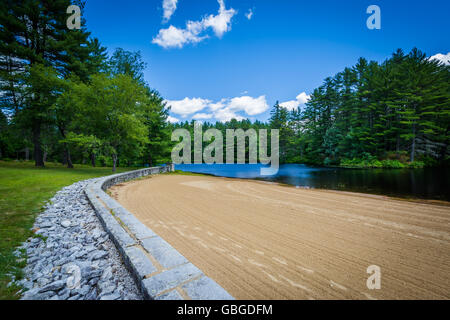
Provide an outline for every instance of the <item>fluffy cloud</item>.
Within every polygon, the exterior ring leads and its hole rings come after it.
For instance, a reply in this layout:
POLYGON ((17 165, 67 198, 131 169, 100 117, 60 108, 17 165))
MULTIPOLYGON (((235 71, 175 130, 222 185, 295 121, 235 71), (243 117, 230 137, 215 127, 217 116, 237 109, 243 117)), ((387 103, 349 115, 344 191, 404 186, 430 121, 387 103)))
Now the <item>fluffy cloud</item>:
POLYGON ((239 121, 245 119, 244 117, 238 115, 234 112, 228 108, 224 108, 219 110, 214 113, 214 119, 215 117, 218 121, 225 122, 232 120, 230 119, 235 119, 239 121))
POLYGON ((300 103, 296 100, 292 100, 288 101, 285 102, 281 103, 280 102, 280 106, 290 111, 294 110, 299 107, 300 103))
POLYGON ((169 21, 174 12, 176 11, 177 5, 178 0, 163 0, 163 21, 164 23, 169 21))
POLYGON ((297 101, 301 102, 299 103, 301 104, 305 104, 309 101, 311 97, 304 92, 301 93, 296 97, 297 101))
POLYGON ((231 31, 231 21, 232 17, 237 13, 233 8, 227 9, 226 10, 224 0, 218 0, 220 6, 219 9, 218 15, 211 15, 202 20, 205 29, 206 28, 211 27, 216 35, 217 37, 221 38, 225 32, 231 31))
POLYGON ((198 113, 193 116, 192 115, 192 119, 197 120, 209 119, 213 118, 213 114, 202 113, 198 113))
POLYGON ((237 12, 232 8, 226 10, 224 0, 218 0, 219 6, 219 11, 217 15, 210 15, 204 18, 200 21, 188 21, 184 29, 172 26, 172 25, 165 29, 161 29, 156 37, 151 42, 165 48, 181 48, 187 44, 200 42, 209 36, 202 33, 210 27, 218 38, 222 37, 224 33, 231 30, 231 19, 237 12))
POLYGON ((269 109, 265 96, 262 96, 255 98, 248 96, 242 96, 229 99, 222 99, 216 103, 209 100, 200 98, 189 98, 187 97, 182 100, 178 100, 166 101, 167 105, 171 106, 171 112, 185 118, 193 114, 192 119, 198 120, 207 119, 216 119, 220 121, 228 121, 234 118, 234 119, 241 120, 246 118, 246 116, 252 116, 260 114, 269 109), (197 113, 205 110, 210 110, 208 112, 197 113), (243 113, 246 115, 241 115, 238 113, 243 113))
POLYGON ((171 116, 168 116, 167 120, 171 123, 174 123, 179 122, 179 119, 171 116))
POLYGON ((249 116, 261 114, 266 111, 269 107, 266 101, 266 97, 262 96, 255 98, 248 96, 241 96, 243 97, 238 97, 231 99, 228 107, 234 111, 245 111, 249 116))
POLYGON ((210 100, 199 98, 193 98, 191 99, 186 97, 185 99, 181 100, 171 100, 173 101, 168 100, 166 101, 167 105, 171 106, 171 111, 176 114, 183 116, 181 117, 186 117, 197 112, 202 110, 206 108, 210 102, 210 100))
POLYGON ((310 100, 310 96, 308 95, 304 92, 301 92, 296 98, 296 100, 292 100, 281 103, 280 102, 280 106, 286 109, 291 111, 297 109, 300 105, 304 105, 305 104, 310 100))
POLYGON ((211 111, 216 111, 225 108, 227 103, 227 99, 222 99, 218 102, 214 103, 210 103, 209 106, 208 106, 211 111))
POLYGON ((208 36, 199 36, 199 35, 203 29, 202 25, 198 22, 188 21, 185 29, 180 29, 175 27, 171 25, 169 28, 160 30, 158 35, 154 38, 152 42, 164 48, 176 48, 174 47, 182 48, 185 44, 192 43, 197 43, 205 39, 208 36))
POLYGON ((446 65, 450 65, 450 52, 446 54, 440 54, 440 53, 430 57, 429 59, 432 60, 438 60, 446 65))
POLYGON ((253 18, 253 13, 252 9, 249 9, 249 10, 245 15, 248 20, 251 20, 252 16, 253 18))

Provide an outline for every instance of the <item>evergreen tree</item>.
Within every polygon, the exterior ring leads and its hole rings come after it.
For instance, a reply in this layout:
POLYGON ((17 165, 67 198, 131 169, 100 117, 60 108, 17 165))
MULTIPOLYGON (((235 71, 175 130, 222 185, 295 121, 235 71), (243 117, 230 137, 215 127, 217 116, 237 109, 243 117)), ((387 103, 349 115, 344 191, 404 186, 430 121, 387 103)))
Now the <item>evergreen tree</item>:
POLYGON ((444 162, 448 159, 449 129, 449 67, 435 60, 431 61, 420 50, 414 49, 407 55, 398 49, 392 57, 381 64, 370 62, 361 58, 353 68, 348 68, 334 77, 325 79, 324 84, 315 90, 302 115, 302 137, 296 146, 299 150, 305 150, 305 161, 322 164, 338 164, 347 159, 359 159, 370 162, 376 159, 388 159, 393 152, 403 162, 405 153, 409 153, 409 160, 413 165, 419 154, 421 159, 431 163, 435 161, 444 162))
POLYGON ((148 141, 145 152, 150 166, 154 165, 156 161, 167 161, 169 157, 171 144, 169 128, 167 122, 169 109, 166 108, 166 104, 157 91, 149 89, 147 89, 147 94, 149 98, 149 102, 148 107, 144 114, 144 122, 148 129, 148 141))
POLYGON ((27 121, 26 125, 31 126, 34 146, 34 157, 36 166, 44 166, 41 142, 41 130, 43 125, 52 120, 48 118, 48 109, 52 105, 45 105, 44 102, 48 100, 38 88, 34 88, 25 80, 30 79, 29 73, 36 64, 54 68, 60 77, 65 77, 73 73, 85 80, 89 72, 90 51, 92 47, 88 39, 89 34, 83 26, 81 30, 68 30, 66 23, 68 16, 66 12, 71 0, 4 0, 0 9, 0 72, 1 90, 5 93, 2 99, 2 108, 7 108, 15 113, 24 113, 23 119, 27 121), (23 92, 23 88, 27 88, 27 96, 23 92))
POLYGON ((281 163, 287 161, 287 154, 288 154, 287 150, 289 139, 290 134, 290 130, 288 124, 288 111, 278 104, 280 103, 277 101, 270 113, 271 115, 269 122, 271 129, 279 129, 279 136, 280 158, 281 163))

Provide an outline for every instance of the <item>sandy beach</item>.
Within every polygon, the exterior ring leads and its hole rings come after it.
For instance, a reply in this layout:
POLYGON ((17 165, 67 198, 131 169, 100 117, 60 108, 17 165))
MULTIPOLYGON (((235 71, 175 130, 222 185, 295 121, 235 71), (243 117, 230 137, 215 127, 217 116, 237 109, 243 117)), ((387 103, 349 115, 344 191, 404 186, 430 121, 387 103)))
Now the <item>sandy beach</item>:
POLYGON ((126 208, 237 299, 450 299, 450 206, 439 205, 391 199, 387 197, 325 190, 299 189, 258 181, 183 175, 159 175, 122 184, 110 189, 111 194, 126 208), (371 264, 381 267, 381 290, 369 290, 365 284, 368 278, 367 269, 371 264))

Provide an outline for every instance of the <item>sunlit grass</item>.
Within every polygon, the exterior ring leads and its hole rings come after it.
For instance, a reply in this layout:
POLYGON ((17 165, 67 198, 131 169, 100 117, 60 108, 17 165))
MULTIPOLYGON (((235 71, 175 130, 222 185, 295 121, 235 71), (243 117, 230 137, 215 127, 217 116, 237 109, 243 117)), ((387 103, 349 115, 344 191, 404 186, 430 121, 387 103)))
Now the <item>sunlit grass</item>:
MULTIPOLYGON (((59 190, 78 181, 111 174, 111 168, 95 168, 85 165, 75 165, 75 169, 68 169, 60 164, 46 163, 46 168, 35 168, 33 162, 0 161, 0 300, 11 299, 18 299, 17 291, 21 289, 14 286, 7 288, 10 278, 9 274, 14 274, 17 278, 21 277, 21 268, 25 265, 25 261, 18 261, 13 254, 15 248, 32 235, 31 228, 37 215, 41 211, 44 204, 59 190)), ((118 172, 130 171, 130 168, 117 168, 118 172)))

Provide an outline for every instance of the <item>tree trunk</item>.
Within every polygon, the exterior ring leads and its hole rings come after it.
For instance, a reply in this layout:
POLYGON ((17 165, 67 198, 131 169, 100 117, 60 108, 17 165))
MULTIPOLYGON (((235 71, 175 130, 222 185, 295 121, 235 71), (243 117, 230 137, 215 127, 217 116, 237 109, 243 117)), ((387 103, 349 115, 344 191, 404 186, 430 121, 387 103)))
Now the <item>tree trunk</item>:
POLYGON ((36 121, 33 124, 32 128, 33 138, 34 150, 34 154, 35 166, 38 167, 44 167, 43 156, 40 138, 41 132, 41 126, 40 122, 36 121))
POLYGON ((153 167, 153 160, 151 154, 149 156, 149 167, 153 167))
POLYGON ((400 149, 400 138, 398 134, 397 133, 396 142, 396 155, 397 159, 400 159, 400 153, 399 155, 400 149))
POLYGON ((96 167, 96 158, 95 153, 91 153, 91 161, 92 167, 96 167))
MULTIPOLYGON (((63 165, 67 163, 67 167, 70 168, 74 168, 71 158, 70 151, 67 143, 65 143, 63 144, 64 150, 64 160, 63 165)), ((66 138, 65 131, 64 127, 59 126, 59 130, 61 135, 63 138, 64 139, 66 138)))
POLYGON ((416 139, 416 124, 414 123, 412 127, 413 132, 413 136, 411 145, 411 149, 410 162, 414 162, 415 157, 416 139))
POLYGON ((113 165, 112 172, 116 172, 117 159, 117 155, 115 154, 113 154, 112 157, 113 161, 113 165))
POLYGON ((47 162, 47 158, 48 154, 45 150, 43 157, 43 161, 44 163, 47 162))
POLYGON ((74 168, 71 158, 70 151, 66 143, 64 143, 65 153, 65 158, 67 162, 67 167, 70 168, 74 168))
MULTIPOLYGON (((439 161, 443 163, 445 161, 445 157, 447 154, 448 145, 445 141, 443 144, 442 142, 441 148, 439 154, 439 161)), ((449 129, 450 127, 447 127, 446 133, 445 135, 447 138, 449 131, 449 129)))
POLYGON ((27 146, 25 149, 25 160, 28 161, 29 161, 29 149, 27 146))

